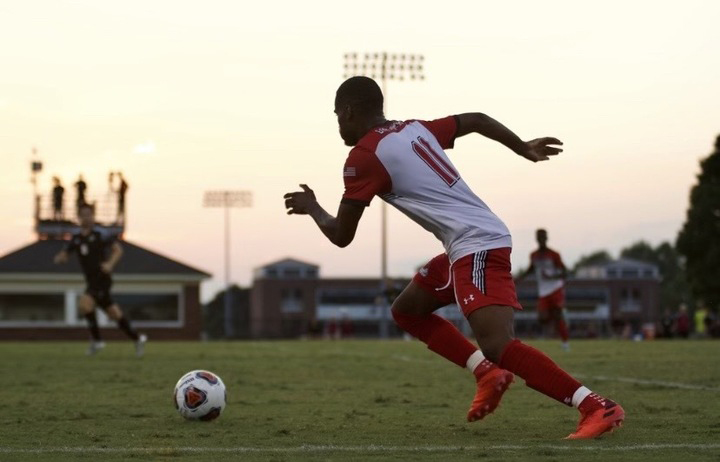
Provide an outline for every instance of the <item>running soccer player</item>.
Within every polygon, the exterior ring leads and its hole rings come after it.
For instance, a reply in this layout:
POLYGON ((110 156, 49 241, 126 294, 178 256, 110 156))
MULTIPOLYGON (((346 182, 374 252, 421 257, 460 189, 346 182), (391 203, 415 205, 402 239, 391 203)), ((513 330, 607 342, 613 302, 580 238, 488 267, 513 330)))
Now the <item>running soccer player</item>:
POLYGON ((538 289, 538 303, 537 307, 538 319, 544 332, 550 321, 555 321, 555 329, 562 341, 561 345, 564 351, 569 351, 569 334, 565 314, 565 293, 564 288, 567 271, 559 253, 547 247, 548 236, 546 229, 537 229, 536 238, 539 248, 530 254, 530 266, 519 278, 523 278, 530 274, 535 273, 538 289))
POLYGON ((85 293, 80 297, 78 304, 87 321, 91 336, 91 342, 87 351, 87 355, 94 355, 106 346, 100 335, 95 310, 96 306, 100 306, 110 318, 117 322, 119 328, 130 338, 135 341, 136 355, 139 357, 143 355, 147 336, 133 330, 117 303, 112 300, 110 292, 112 281, 111 274, 122 255, 122 247, 116 239, 100 228, 95 227, 94 210, 90 204, 82 204, 79 209, 80 230, 54 258, 55 264, 67 263, 70 252, 76 252, 87 284, 85 293))
POLYGON ((521 308, 516 295, 510 264, 511 237, 508 229, 470 189, 443 150, 453 147, 455 139, 475 132, 499 142, 532 162, 543 161, 560 152, 560 141, 554 138, 542 138, 526 142, 495 120, 481 113, 467 113, 429 121, 414 120, 396 121, 386 120, 383 113, 383 95, 376 82, 366 77, 352 77, 337 89, 334 111, 338 120, 340 136, 351 149, 343 170, 345 189, 336 217, 330 215, 319 205, 311 188, 301 183, 302 190, 284 194, 287 214, 309 214, 324 235, 336 246, 345 247, 352 242, 364 210, 376 194, 442 240, 446 252, 430 260, 392 304, 392 314, 398 326, 427 344, 428 348, 452 362, 473 372, 477 383, 477 392, 467 416, 468 421, 479 420, 494 411, 516 374, 526 380, 526 385, 562 403, 579 408, 581 416, 577 430, 566 438, 573 439, 594 438, 620 425, 625 415, 621 406, 592 392, 560 368, 546 355, 514 338, 513 322, 514 310, 521 308), (452 324, 432 312, 450 303, 457 303, 469 321, 480 348, 468 341, 452 324))

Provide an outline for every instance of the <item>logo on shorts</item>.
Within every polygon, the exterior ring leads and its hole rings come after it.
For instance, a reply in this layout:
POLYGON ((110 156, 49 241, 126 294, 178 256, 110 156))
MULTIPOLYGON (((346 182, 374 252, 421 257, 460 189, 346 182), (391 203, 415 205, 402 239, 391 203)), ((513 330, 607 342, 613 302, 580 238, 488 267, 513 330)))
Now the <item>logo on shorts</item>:
POLYGON ((418 273, 423 277, 427 277, 428 273, 428 269, 427 267, 423 267, 419 269, 418 273))
POLYGON ((474 301, 474 295, 472 294, 470 294, 469 297, 465 298, 463 298, 464 304, 468 305, 467 304, 471 301, 474 301))

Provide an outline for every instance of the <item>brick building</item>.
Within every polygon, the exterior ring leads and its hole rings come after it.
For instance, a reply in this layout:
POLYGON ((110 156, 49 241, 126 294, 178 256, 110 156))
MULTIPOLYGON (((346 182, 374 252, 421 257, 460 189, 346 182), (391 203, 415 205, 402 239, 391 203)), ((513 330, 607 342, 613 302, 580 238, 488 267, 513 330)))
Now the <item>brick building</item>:
MULTIPOLYGON (((380 280, 375 278, 320 278, 319 266, 288 258, 255 269, 250 299, 250 338, 290 338, 305 335, 314 323, 328 324, 346 319, 353 323, 355 336, 378 336, 380 323, 389 319, 389 312, 382 310, 378 298, 380 291, 380 280)), ((566 284, 568 316, 573 335, 577 337, 617 334, 626 324, 638 329, 644 324, 656 321, 658 316, 660 275, 657 266, 633 260, 622 259, 606 263, 582 268, 566 284)), ((519 335, 535 335, 539 333, 536 314, 537 296, 536 283, 531 277, 518 283, 517 291, 524 310, 516 313, 516 330, 519 335)), ((451 305, 439 310, 440 314, 453 322, 466 333, 470 334, 467 324, 456 305, 451 305)), ((400 279, 393 282, 390 299, 408 283, 410 279, 400 279)), ((400 335, 390 320, 391 334, 400 335)))

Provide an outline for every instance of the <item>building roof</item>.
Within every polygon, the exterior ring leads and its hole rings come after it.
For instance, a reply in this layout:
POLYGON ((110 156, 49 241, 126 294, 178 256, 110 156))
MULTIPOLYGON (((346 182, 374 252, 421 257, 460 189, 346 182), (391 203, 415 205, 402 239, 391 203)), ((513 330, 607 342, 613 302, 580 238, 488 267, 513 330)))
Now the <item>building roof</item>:
POLYGON ((292 258, 288 257, 283 259, 266 264, 261 266, 255 269, 260 269, 278 266, 295 266, 315 268, 318 269, 319 267, 318 265, 306 262, 292 258))
MULTIPOLYGON (((50 239, 37 241, 0 257, 0 274, 61 274, 80 273, 81 269, 77 259, 71 257, 67 264, 57 265, 53 263, 53 258, 67 244, 65 240, 50 239)), ((211 277, 210 274, 127 241, 121 241, 123 255, 112 274, 123 275, 141 274, 146 275, 162 275, 195 276, 199 278, 211 277)))

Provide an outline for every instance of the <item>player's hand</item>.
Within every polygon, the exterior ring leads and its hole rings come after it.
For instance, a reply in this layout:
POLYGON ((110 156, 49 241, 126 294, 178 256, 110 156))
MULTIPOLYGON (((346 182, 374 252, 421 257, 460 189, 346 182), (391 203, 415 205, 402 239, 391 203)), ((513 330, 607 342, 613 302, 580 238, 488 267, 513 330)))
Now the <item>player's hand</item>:
POLYGON ((66 263, 68 259, 68 254, 64 251, 62 251, 55 255, 54 259, 54 263, 57 264, 61 264, 66 263))
POLYGON ((533 162, 544 161, 549 160, 550 156, 556 155, 563 151, 561 148, 551 145, 564 145, 561 141, 556 138, 550 137, 545 137, 532 140, 525 143, 526 147, 525 151, 521 153, 522 156, 533 162))
POLYGON ((306 214, 310 213, 310 209, 318 204, 317 203, 314 191, 304 184, 299 184, 303 191, 291 192, 284 195, 286 209, 288 209, 287 214, 306 214))
POLYGON ((101 271, 107 274, 109 274, 111 273, 113 268, 111 264, 108 262, 102 262, 100 266, 101 271))

